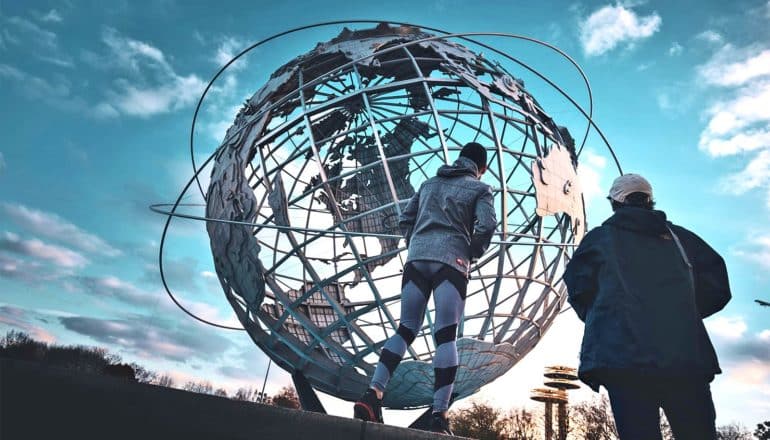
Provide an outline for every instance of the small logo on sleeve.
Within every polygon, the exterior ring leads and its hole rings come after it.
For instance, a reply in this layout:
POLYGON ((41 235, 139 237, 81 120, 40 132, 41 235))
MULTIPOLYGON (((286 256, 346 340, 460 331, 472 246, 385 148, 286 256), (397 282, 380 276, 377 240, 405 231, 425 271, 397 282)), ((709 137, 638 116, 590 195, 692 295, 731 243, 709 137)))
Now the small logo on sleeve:
POLYGON ((464 267, 466 266, 466 265, 465 261, 461 258, 457 258, 456 261, 456 263, 464 267))

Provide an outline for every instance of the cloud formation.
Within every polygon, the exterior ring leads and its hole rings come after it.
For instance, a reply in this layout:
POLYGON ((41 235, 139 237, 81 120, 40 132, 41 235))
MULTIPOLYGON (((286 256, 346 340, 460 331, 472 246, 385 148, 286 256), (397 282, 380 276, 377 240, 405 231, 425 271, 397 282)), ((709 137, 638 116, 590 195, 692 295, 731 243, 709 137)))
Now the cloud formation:
MULTIPOLYGON (((34 57, 42 61, 47 62, 62 67, 70 68, 74 66, 74 62, 70 56, 60 48, 57 34, 50 30, 42 28, 41 26, 25 18, 16 16, 5 18, 0 18, 5 28, 4 39, 16 46, 20 46, 25 45, 29 48, 28 52, 34 57)), ((49 20, 40 20, 44 22, 53 22, 56 18, 61 19, 54 9, 43 17, 49 20)))
POLYGON ((683 51, 684 49, 682 45, 677 42, 673 42, 668 51, 668 55, 671 56, 675 56, 680 55, 683 51))
POLYGON ((601 55, 621 45, 629 46, 652 35, 659 30, 662 23, 661 17, 655 12, 647 16, 639 16, 629 7, 618 4, 605 6, 594 12, 580 24, 580 39, 584 52, 588 56, 596 56, 601 55))
POLYGON ((4 305, 0 304, 0 325, 8 326, 15 330, 24 332, 34 339, 46 343, 52 343, 56 341, 56 337, 46 329, 34 322, 35 318, 29 310, 10 305, 4 305))
POLYGON ((726 193, 738 195, 757 189, 763 189, 766 193, 767 205, 770 209, 770 104, 770 52, 770 48, 757 43, 746 47, 738 47, 726 42, 708 61, 697 68, 697 74, 700 80, 714 89, 710 92, 718 97, 706 112, 708 122, 699 138, 699 148, 712 157, 741 156, 751 156, 742 170, 725 176, 720 181, 720 188, 726 193))
POLYGON ((0 235, 0 251, 5 251, 46 261, 63 268, 82 268, 88 264, 89 260, 79 253, 62 247, 48 244, 36 239, 26 240, 11 232, 6 232, 0 235))
POLYGON ((216 332, 183 320, 174 322, 162 318, 139 315, 133 315, 117 319, 104 319, 79 316, 59 318, 60 323, 69 330, 113 347, 119 347, 144 359, 162 358, 179 362, 185 362, 194 359, 209 361, 216 360, 232 346, 231 342, 216 332))
POLYGON ((1 203, 0 209, 7 217, 19 226, 32 233, 59 241, 83 252, 99 256, 114 257, 122 255, 122 251, 112 246, 98 236, 82 229, 70 222, 55 214, 31 208, 21 204, 1 203))
POLYGON ((40 17, 40 21, 46 22, 50 22, 59 23, 63 21, 63 19, 59 12, 55 9, 51 9, 45 14, 40 17))
POLYGON ((731 317, 717 316, 705 322, 707 328, 711 336, 725 340, 732 341, 736 341, 742 338, 748 329, 747 325, 742 317, 731 317))
POLYGON ((745 244, 734 249, 733 254, 737 256, 753 263, 766 270, 770 270, 770 234, 759 234, 751 237, 750 244, 745 244))
MULTIPOLYGON (((228 36, 223 38, 216 50, 213 59, 214 63, 220 68, 229 62, 242 50, 247 47, 246 43, 240 39, 232 36, 228 36)), ((247 62, 242 58, 241 58, 227 68, 229 69, 240 70, 247 66, 247 62)))
POLYGON ((108 28, 103 31, 102 40, 110 52, 102 57, 92 55, 92 62, 118 71, 121 76, 115 82, 117 86, 107 91, 107 99, 98 104, 99 112, 104 116, 116 116, 122 114, 131 116, 148 117, 177 110, 191 104, 196 101, 205 87, 205 83, 196 75, 178 75, 162 51, 151 44, 124 36, 114 29, 108 28))

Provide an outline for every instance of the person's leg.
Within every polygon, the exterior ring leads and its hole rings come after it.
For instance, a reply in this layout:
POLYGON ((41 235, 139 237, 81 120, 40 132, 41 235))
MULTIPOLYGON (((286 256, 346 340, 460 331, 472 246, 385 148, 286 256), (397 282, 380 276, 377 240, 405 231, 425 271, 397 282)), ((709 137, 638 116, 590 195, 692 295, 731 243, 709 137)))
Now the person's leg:
POLYGON ((709 383, 705 381, 697 381, 685 380, 683 381, 671 381, 665 392, 662 404, 665 413, 671 427, 672 432, 677 440, 713 440, 717 438, 715 424, 715 411, 709 383))
POLYGON ((434 330, 436 349, 433 361, 435 378, 433 412, 442 414, 447 411, 453 389, 458 363, 458 356, 456 344, 457 327, 464 308, 467 285, 467 278, 459 271, 447 265, 442 265, 433 280, 434 300, 436 311, 434 330))
POLYGON ((622 380, 614 380, 605 385, 608 392, 617 430, 620 440, 662 440, 660 429, 660 417, 659 413, 660 401, 657 395, 657 384, 629 378, 622 380))
POLYGON ((420 261, 406 263, 402 279, 401 308, 400 324, 396 333, 388 339, 381 352, 380 358, 371 381, 370 387, 378 391, 379 396, 384 392, 391 377, 396 368, 401 361, 408 346, 412 343, 422 324, 428 299, 431 293, 430 273, 425 273, 427 263, 420 261))

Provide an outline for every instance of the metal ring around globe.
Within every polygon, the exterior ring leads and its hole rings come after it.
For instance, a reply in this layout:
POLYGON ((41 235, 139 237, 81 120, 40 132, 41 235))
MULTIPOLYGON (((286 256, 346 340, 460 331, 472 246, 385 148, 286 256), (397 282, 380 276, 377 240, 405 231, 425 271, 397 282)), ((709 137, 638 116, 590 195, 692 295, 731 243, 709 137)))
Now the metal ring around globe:
MULTIPOLYGON (((395 24, 411 26, 442 33, 447 37, 455 36, 491 50, 521 65, 548 83, 572 103, 586 118, 588 122, 578 155, 581 153, 586 141, 591 127, 595 128, 610 151, 621 174, 622 170, 613 150, 601 131, 592 120, 593 106, 592 90, 585 74, 577 63, 568 55, 560 49, 544 41, 521 35, 506 33, 476 33, 452 34, 444 30, 401 22, 391 22, 395 24), (555 51, 570 62, 578 71, 586 86, 590 108, 588 113, 558 86, 534 69, 522 62, 495 48, 468 38, 468 36, 501 36, 529 41, 546 47, 555 51)), ((211 79, 204 90, 196 106, 190 130, 190 146, 191 160, 194 172, 197 171, 194 156, 194 130, 200 108, 211 86, 226 69, 239 58, 257 47, 279 37, 300 31, 322 26, 357 23, 378 23, 382 20, 337 20, 298 27, 274 35, 253 44, 230 59, 211 79)), ((195 180, 201 194, 206 197, 196 176, 195 180)))
MULTIPOLYGON (((408 36, 405 43, 403 39, 397 44, 389 44, 368 55, 363 51, 364 56, 347 56, 341 53, 346 58, 339 62, 339 56, 329 67, 319 68, 310 73, 307 81, 302 80, 302 70, 312 69, 309 64, 300 64, 299 77, 299 83, 289 89, 283 88, 277 95, 272 88, 270 93, 277 98, 268 101, 256 101, 256 96, 246 103, 250 106, 241 111, 248 111, 246 119, 240 119, 241 122, 246 121, 246 125, 239 123, 240 113, 235 123, 228 132, 227 139, 198 169, 193 158, 194 175, 187 183, 174 204, 158 204, 151 207, 154 212, 165 214, 167 217, 160 248, 159 257, 162 272, 162 258, 164 241, 172 218, 186 218, 206 222, 213 245, 215 238, 211 232, 218 230, 216 225, 226 226, 230 228, 245 228, 252 231, 254 235, 249 234, 243 237, 250 237, 249 242, 259 243, 267 254, 264 258, 270 259, 273 254, 272 260, 267 260, 264 267, 258 262, 260 270, 269 275, 266 279, 268 286, 268 290, 265 294, 269 304, 281 305, 281 309, 274 312, 277 321, 270 321, 269 328, 264 327, 269 322, 264 320, 266 311, 261 305, 259 310, 255 308, 247 297, 235 296, 244 294, 244 290, 233 283, 239 283, 238 278, 230 278, 230 275, 223 275, 217 262, 218 251, 214 252, 217 273, 223 286, 227 298, 233 307, 239 319, 256 343, 275 361, 284 368, 292 371, 296 368, 310 368, 303 370, 308 374, 312 384, 321 390, 347 399, 351 398, 351 391, 365 385, 362 381, 372 367, 370 361, 366 360, 376 352, 380 337, 369 338, 367 334, 375 323, 380 322, 386 327, 395 329, 396 323, 395 319, 389 314, 389 310, 398 299, 398 295, 393 295, 393 291, 387 289, 379 294, 377 284, 381 289, 383 280, 396 279, 399 273, 393 273, 390 268, 377 271, 377 267, 394 258, 402 260, 404 248, 395 244, 400 240, 401 236, 390 229, 394 226, 390 212, 398 209, 400 203, 409 198, 409 194, 402 193, 399 186, 397 195, 393 185, 394 175, 388 174, 387 169, 389 163, 397 164, 400 160, 405 160, 412 164, 413 170, 409 175, 418 182, 427 172, 422 168, 437 159, 433 151, 444 151, 442 162, 446 162, 448 147, 458 148, 457 136, 463 137, 468 130, 482 136, 486 136, 495 143, 495 155, 492 162, 497 157, 499 169, 491 170, 489 176, 494 179, 499 179, 503 184, 497 188, 496 197, 503 197, 503 213, 508 213, 510 208, 512 216, 511 221, 503 221, 500 226, 502 231, 498 234, 504 236, 503 240, 494 240, 490 252, 481 259, 478 264, 479 269, 475 270, 471 278, 477 287, 469 288, 469 298, 482 299, 486 293, 490 308, 485 312, 472 309, 467 310, 467 323, 476 322, 466 333, 471 336, 480 331, 479 337, 481 340, 470 340, 464 337, 457 341, 464 360, 462 364, 468 369, 459 376, 458 389, 462 396, 466 396, 474 389, 482 385, 498 375, 508 367, 503 370, 474 370, 474 357, 468 358, 472 353, 476 353, 480 356, 485 357, 480 353, 489 353, 489 355, 509 359, 505 365, 511 365, 530 350, 550 325, 554 317, 558 314, 565 297, 561 282, 557 278, 559 264, 565 256, 565 249, 573 248, 575 244, 572 237, 565 228, 570 224, 575 225, 571 219, 564 220, 564 216, 556 216, 556 220, 547 222, 536 220, 540 217, 528 215, 524 211, 531 212, 531 201, 522 206, 522 203, 528 200, 533 200, 535 193, 533 186, 521 188, 521 183, 506 184, 512 177, 515 172, 518 177, 525 170, 531 174, 534 171, 529 169, 529 161, 533 161, 531 166, 534 167, 534 160, 539 160, 545 154, 547 155, 552 147, 545 146, 549 149, 542 152, 539 148, 534 156, 527 152, 537 146, 537 136, 543 134, 543 142, 560 142, 561 130, 557 131, 552 130, 555 126, 552 120, 540 122, 537 118, 533 120, 528 119, 535 110, 530 107, 528 111, 521 113, 522 117, 519 119, 503 122, 505 117, 512 117, 523 108, 522 103, 518 103, 514 106, 507 106, 508 102, 504 96, 500 101, 496 101, 497 94, 491 95, 463 97, 451 95, 474 90, 475 85, 465 82, 450 81, 448 88, 450 92, 449 98, 441 97, 441 106, 434 104, 431 100, 431 93, 443 90, 439 79, 442 75, 433 76, 428 73, 421 75, 419 71, 425 63, 432 63, 441 58, 431 55, 421 55, 429 58, 421 58, 418 65, 415 57, 422 50, 438 50, 443 45, 455 43, 439 43, 451 38, 461 38, 467 41, 472 41, 479 46, 489 48, 496 53, 501 53, 493 48, 474 41, 464 36, 485 35, 511 37, 513 36, 490 33, 451 34, 444 36, 435 36, 422 38, 425 34, 419 29, 428 29, 420 27, 416 30, 407 30, 408 36), (178 210, 184 206, 181 201, 193 183, 197 181, 199 189, 202 189, 198 180, 198 173, 210 163, 218 155, 232 155, 231 150, 224 151, 225 146, 229 145, 243 151, 244 142, 257 148, 253 151, 258 151, 260 157, 254 158, 253 154, 245 161, 246 169, 239 171, 244 173, 243 178, 254 179, 253 188, 256 194, 268 195, 262 188, 266 185, 272 185, 273 177, 280 178, 280 174, 271 174, 276 170, 281 172, 289 182, 288 191, 284 204, 288 202, 285 215, 295 216, 291 212, 297 211, 298 218, 304 218, 308 220, 294 221, 289 224, 277 217, 261 210, 267 207, 265 199, 250 201, 246 200, 247 205, 244 205, 243 217, 234 217, 230 214, 223 216, 218 215, 215 211, 211 211, 215 215, 209 215, 209 208, 205 216, 189 215, 178 210), (390 195, 384 200, 373 205, 366 199, 362 199, 366 207, 360 210, 350 211, 343 215, 338 212, 338 219, 331 224, 326 223, 326 220, 317 220, 325 218, 323 213, 332 206, 322 198, 316 202, 312 201, 325 192, 331 194, 332 189, 345 185, 345 181, 370 173, 382 173, 385 169, 385 181, 390 183, 390 195), (320 167, 321 161, 325 162, 336 159, 329 159, 330 148, 340 141, 341 136, 368 136, 373 133, 373 139, 371 144, 363 144, 378 148, 378 157, 373 161, 367 160, 361 162, 360 158, 355 170, 347 167, 339 171, 335 171, 328 176, 323 175, 325 170, 320 167), (393 150, 393 138, 379 139, 375 130, 382 129, 387 136, 392 136, 397 123, 410 120, 433 122, 434 126, 426 126, 430 135, 440 137, 428 142, 421 139, 420 135, 407 131, 412 140, 407 142, 417 142, 414 148, 409 148, 406 153, 399 157, 393 150), (319 129, 319 134, 327 133, 328 140, 321 139, 325 136, 315 134, 316 125, 325 119, 327 114, 325 108, 330 112, 337 108, 346 108, 350 105, 355 105, 356 99, 363 102, 364 108, 361 114, 365 119, 356 116, 356 122, 349 125, 342 131, 338 128, 333 131, 326 131, 319 129), (414 65, 412 71, 417 70, 417 76, 406 71, 405 81, 396 82, 397 78, 392 81, 370 81, 372 74, 379 75, 379 60, 390 60, 394 63, 408 62, 410 58, 414 65), (300 307, 307 307, 305 302, 317 297, 330 305, 331 319, 337 321, 332 325, 322 325, 317 327, 308 320, 308 311, 300 307), (357 76, 360 80, 365 74, 368 79, 363 83, 339 93, 345 96, 337 97, 337 93, 331 94, 329 99, 325 98, 319 99, 313 98, 311 102, 302 101, 307 96, 313 96, 321 91, 328 81, 338 77, 342 79, 340 83, 344 85, 344 81, 354 81, 357 76), (406 95, 399 101, 387 96, 398 95, 400 90, 413 90, 412 85, 422 88, 426 100, 428 111, 409 112, 406 103, 406 95), (360 273, 364 276, 363 285, 370 287, 375 298, 364 301, 360 300, 354 284, 350 285, 351 275, 360 273), (321 249, 317 246, 327 246, 327 254, 335 259, 323 264, 333 264, 335 269, 331 273, 327 270, 314 274, 312 265, 317 265, 325 257, 312 251, 313 247, 321 249), (377 212, 378 217, 383 220, 382 226, 386 229, 361 230, 357 223, 351 223, 358 217, 362 221, 377 212), (489 332, 488 337, 494 336, 496 330, 499 336, 493 337, 494 341, 510 340, 523 347, 523 352, 517 353, 501 345, 487 344, 482 343, 483 335, 489 332), (345 290, 352 289, 347 296, 351 299, 341 303, 331 300, 331 292, 325 290, 331 286, 335 286, 340 283, 345 290), (355 246, 363 246, 366 240, 378 240, 382 243, 389 242, 388 248, 382 248, 382 252, 378 251, 370 252, 363 249, 356 251, 355 246), (352 338, 365 338, 359 341, 347 342, 345 346, 340 345, 330 338, 341 330, 346 328, 352 338), (294 326, 293 321, 305 328, 304 332, 310 339, 298 346, 296 340, 292 339, 292 334, 299 335, 304 333, 292 333, 296 330, 289 331, 288 325, 294 326), (250 128, 253 134, 248 134, 250 140, 246 141, 247 133, 240 132, 249 126, 259 119, 271 121, 269 127, 257 132, 250 128), (313 161, 317 165, 321 178, 319 182, 299 177, 307 165, 311 165, 309 171, 313 169, 313 161), (356 66, 360 60, 373 59, 377 57, 377 63, 374 71, 359 73, 356 66), (485 98, 495 103, 495 110, 485 104, 484 109, 479 108, 463 116, 474 102, 486 103, 485 98), (288 101, 290 96, 299 97, 302 105, 297 111, 302 111, 298 116, 285 110, 276 109, 297 108, 295 104, 288 101), (289 138, 289 130, 293 131, 301 125, 304 117, 304 136, 301 131, 296 131, 297 139, 283 145, 289 138), (507 273, 508 269, 503 270, 503 258, 509 259, 511 264, 517 264, 518 271, 507 273), (290 351, 277 351, 270 345, 264 345, 269 340, 265 338, 271 338, 277 344, 287 347, 290 351), (312 282, 293 295, 289 290, 297 288, 295 283, 303 280, 312 282), (519 304, 524 298, 524 292, 528 292, 527 297, 527 305, 540 294, 541 302, 533 303, 524 308, 519 304), (332 246, 349 243, 351 247, 347 250, 353 252, 353 256, 346 256, 350 252, 344 252, 343 246, 336 250, 332 250, 332 246), (451 121, 448 125, 447 140, 443 139, 444 132, 441 128, 441 120, 451 121), (386 106, 390 102, 398 103, 403 101, 397 111, 389 111, 386 106), (288 157, 282 152, 270 159, 270 164, 267 163, 265 154, 270 155, 277 154, 279 150, 291 152, 288 157), (397 55, 395 58, 386 54, 402 49, 408 58, 397 55), (367 102, 368 97, 375 101, 377 108, 370 108, 367 102), (479 110, 485 110, 489 123, 483 125, 483 113, 479 110), (502 129, 502 133, 496 133, 494 126, 496 120, 502 129), (513 168, 508 167, 512 165, 502 166, 504 154, 506 162, 512 160, 513 168), (288 248, 287 245, 294 234, 298 240, 288 248), (340 365, 344 368, 351 368, 362 369, 357 372, 345 370, 340 370, 340 365), (312 152, 314 159, 305 157, 303 166, 302 154, 308 154, 312 152), (506 209, 504 200, 511 196, 510 206, 506 209), (309 274, 300 275, 296 270, 310 270, 309 274), (315 215, 314 203, 318 206, 320 218, 315 215), (518 252, 509 253, 515 248, 522 248, 524 253, 518 252), (302 168, 285 168, 290 164, 296 164, 302 168), (556 248, 554 252, 544 252, 543 250, 551 247, 556 248), (336 383, 343 377, 348 384, 336 383), (376 313, 386 313, 387 318, 381 315, 376 319, 376 313), (324 148, 323 159, 319 154, 320 148, 324 148), (310 213, 316 218, 310 225, 310 213), (477 330, 481 320, 484 320, 481 330, 477 330), (343 72, 352 72, 351 76, 343 76, 343 72), (452 105, 451 109, 443 110, 447 104, 452 105), (479 118, 477 123, 469 123, 475 118, 479 118), (423 46, 419 46, 420 42, 430 42, 423 46), (315 148, 313 141, 319 142, 319 146, 315 148), (517 166, 527 163, 525 165, 517 171, 517 166), (495 310, 495 306, 502 307, 499 312, 495 310), (520 139, 518 147, 515 143, 516 138, 520 139), (387 142, 387 155, 383 148, 387 142), (320 357, 318 356, 321 352, 328 353, 320 357), (441 142, 440 146, 436 148, 439 138, 441 142), (280 112, 286 111, 285 116, 281 116, 280 112), (368 114, 368 124, 363 124, 366 119, 368 114), (422 154, 425 160, 417 159, 422 154), (523 217, 515 210, 521 210, 523 217), (514 316, 510 315, 511 311, 516 311, 514 316), (542 260, 542 264, 537 263, 537 259, 542 260), (507 128, 511 128, 510 132, 506 134, 507 128), (268 103, 268 106, 256 103, 268 103), (509 158, 518 156, 518 160, 509 158), (297 186, 298 182, 302 182, 302 186, 297 186), (364 240, 357 245, 357 240, 364 240), (329 102, 336 97, 337 101, 329 102), (262 149, 262 145, 270 147, 262 149), (374 316, 370 316, 372 312, 376 312, 374 316), (527 325, 519 324, 527 321, 527 325), (503 138, 509 139, 503 143, 503 138), (392 199, 388 204, 386 199, 392 199), (260 207, 255 211, 255 205, 260 207), (359 328, 358 324, 366 326, 359 328), (353 227, 347 228, 348 223, 353 227), (360 98, 356 98, 356 94, 360 95, 360 98), (439 112, 448 112, 440 115, 439 112), (546 130, 549 134, 546 139, 546 130), (518 135, 515 130, 520 130, 518 135), (515 144, 510 144, 513 139, 515 144), (386 219, 390 225, 386 225, 386 219), (276 280, 282 284, 276 284, 276 280), (521 290, 521 294, 515 293, 521 290), (530 254, 528 258, 523 257, 530 254), (547 125, 537 125, 542 123, 547 125), (545 299, 544 304, 541 299, 545 299), (476 372, 471 374, 471 370, 476 372), (276 115, 271 114, 275 111, 276 115), (329 363, 330 358, 333 362, 329 363), (376 88, 379 83, 380 87, 376 88)), ((390 400, 386 405, 400 407, 408 407, 421 406, 422 399, 413 400, 418 396, 411 392, 412 397, 405 397, 407 400, 390 400)), ((423 374, 420 366, 410 361, 403 364, 405 369, 401 376, 406 375, 412 377, 423 374)), ((500 64, 493 65, 485 59, 483 63, 495 72, 506 72, 504 73, 493 73, 499 78, 510 79, 512 75, 500 64)), ((584 144, 591 127, 595 125, 591 119, 591 115, 586 113, 575 101, 567 97, 571 104, 580 110, 581 114, 589 121, 583 143, 584 144)), ((423 348, 418 348, 417 351, 410 351, 409 357, 416 359, 429 359, 423 348)), ((217 174, 217 168, 225 165, 214 165, 214 171, 212 175, 212 183, 218 182, 221 177, 221 172, 217 174)), ((365 30, 360 33, 347 31, 346 38, 354 39, 367 34, 365 30)), ((429 320, 420 331, 420 336, 431 330, 433 324, 429 320)), ((502 54, 509 60, 532 71, 532 69, 507 54, 502 54)), ((537 72, 533 72, 539 76, 565 96, 564 91, 537 72)), ((304 57, 316 56, 309 52, 306 56, 300 57, 290 63, 303 63, 304 57)), ((335 203, 344 202, 344 197, 333 195, 331 200, 335 203)), ((165 277, 161 276, 168 294, 174 297, 165 281, 165 277)), ((361 62, 361 66, 372 66, 371 61, 361 62)), ((191 156, 193 156, 193 137, 191 129, 191 156)), ((205 93, 199 101, 196 116, 203 100, 205 93)), ((468 51, 462 45, 454 45, 460 50, 468 51)), ((212 202, 204 195, 207 207, 212 202)), ((565 193, 571 188, 571 184, 565 186, 565 193)), ((598 132, 606 143, 606 139, 597 127, 598 132)), ((344 43, 345 39, 339 40, 344 33, 335 41, 344 43)), ((410 101, 409 107, 419 108, 410 101)), ((464 62, 461 58, 450 62, 464 62)), ((402 169, 398 168, 399 177, 403 173, 402 169)), ((466 52, 470 56, 477 56, 472 52, 466 52)), ((220 198, 214 198, 214 202, 219 203, 220 198)), ((217 157, 217 164, 224 163, 217 157)), ((217 73, 217 77, 223 72, 224 68, 217 73)), ((512 85, 522 87, 524 83, 512 85)), ((323 53, 323 47, 316 53, 323 53)), ((577 155, 577 151, 572 150, 575 154, 575 162, 577 155)), ((248 51, 242 51, 238 56, 242 55, 248 51)), ((590 94, 590 86, 585 79, 587 85, 590 94)), ((341 205, 348 211, 347 205, 341 205)), ((174 300, 177 305, 181 306, 178 301, 174 300)), ((329 44, 338 44, 335 42, 329 42, 329 44)), ((277 191, 277 186, 271 191, 277 191)), ((581 73, 580 66, 576 66, 581 73)), ((381 69, 388 69, 391 67, 384 67, 381 69)), ((418 379, 418 383, 424 382, 418 379)), ((397 383, 396 387, 402 386, 397 383)), ((592 102, 590 112, 592 113, 592 102)), ((465 324, 463 320, 461 327, 465 324)), ((571 142, 572 137, 568 136, 571 142)), ((460 333, 464 334, 461 328, 460 333)), ((580 193, 579 188, 576 192, 580 193)), ((362 110, 353 110, 359 112, 362 110)))

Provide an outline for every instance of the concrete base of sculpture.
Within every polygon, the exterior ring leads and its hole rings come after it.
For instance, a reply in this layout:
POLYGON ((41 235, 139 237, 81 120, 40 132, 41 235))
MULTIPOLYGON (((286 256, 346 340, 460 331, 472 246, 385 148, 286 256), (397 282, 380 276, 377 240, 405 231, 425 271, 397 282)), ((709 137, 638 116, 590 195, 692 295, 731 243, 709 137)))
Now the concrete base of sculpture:
POLYGON ((363 422, 356 420, 239 401, 132 382, 126 380, 47 367, 32 363, 0 359, 0 436, 3 440, 66 439, 146 439, 161 438, 193 440, 198 439, 236 439, 383 440, 410 439, 423 440, 446 438, 427 432, 363 422))

